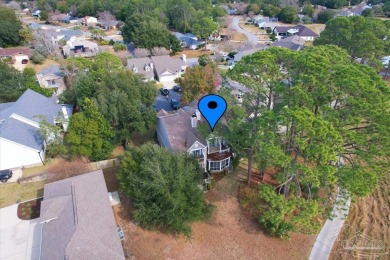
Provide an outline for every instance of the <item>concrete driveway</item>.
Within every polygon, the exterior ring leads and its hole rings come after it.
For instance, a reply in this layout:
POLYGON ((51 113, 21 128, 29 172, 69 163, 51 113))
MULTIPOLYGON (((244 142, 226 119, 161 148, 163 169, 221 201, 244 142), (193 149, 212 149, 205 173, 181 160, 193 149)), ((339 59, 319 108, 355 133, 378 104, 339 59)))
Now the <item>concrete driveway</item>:
POLYGON ((181 94, 177 92, 176 92, 172 89, 170 89, 168 99, 167 96, 164 96, 159 92, 158 96, 156 97, 155 104, 154 104, 156 109, 158 110, 163 109, 166 111, 172 111, 173 109, 170 104, 170 100, 173 99, 177 99, 180 103, 181 95, 181 94))
POLYGON ((39 219, 29 220, 20 220, 17 216, 17 204, 0 209, 0 260, 35 260, 39 259, 41 230, 41 226, 39 223, 39 219))

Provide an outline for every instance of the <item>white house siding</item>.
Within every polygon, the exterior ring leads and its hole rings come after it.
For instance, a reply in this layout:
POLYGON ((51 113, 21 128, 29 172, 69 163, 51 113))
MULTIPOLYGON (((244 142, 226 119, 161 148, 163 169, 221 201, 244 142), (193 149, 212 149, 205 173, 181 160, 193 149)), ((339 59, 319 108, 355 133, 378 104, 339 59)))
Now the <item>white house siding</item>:
POLYGON ((197 150, 202 150, 203 158, 202 168, 205 169, 207 168, 207 147, 200 143, 196 141, 188 150, 187 152, 191 155, 192 151, 197 150))
POLYGON ((314 41, 315 40, 313 36, 306 36, 308 37, 299 36, 302 38, 306 41, 314 41))
POLYGON ((43 152, 41 150, 42 160, 41 160, 39 156, 38 151, 16 143, 0 138, 0 170, 18 168, 23 166, 42 165, 45 157, 43 152))
POLYGON ((167 82, 174 81, 177 77, 178 79, 178 75, 176 74, 171 74, 167 75, 160 75, 159 78, 159 82, 167 82))

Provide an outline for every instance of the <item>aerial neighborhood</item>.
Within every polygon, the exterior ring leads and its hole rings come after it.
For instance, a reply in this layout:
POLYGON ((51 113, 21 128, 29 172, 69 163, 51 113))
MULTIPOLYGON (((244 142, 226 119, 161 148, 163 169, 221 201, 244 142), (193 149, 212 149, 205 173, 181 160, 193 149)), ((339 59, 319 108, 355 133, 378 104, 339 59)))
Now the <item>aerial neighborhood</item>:
POLYGON ((0 1, 0 260, 127 259, 387 259, 390 253, 390 200, 389 194, 390 174, 390 0, 228 1, 124 1, 76 0, 0 1))

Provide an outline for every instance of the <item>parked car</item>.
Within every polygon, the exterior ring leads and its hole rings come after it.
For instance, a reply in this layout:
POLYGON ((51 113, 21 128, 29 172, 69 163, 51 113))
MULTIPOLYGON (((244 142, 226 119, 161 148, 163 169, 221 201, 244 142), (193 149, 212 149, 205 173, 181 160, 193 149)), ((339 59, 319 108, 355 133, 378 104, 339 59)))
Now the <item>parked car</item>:
POLYGON ((161 94, 165 96, 169 95, 169 90, 167 89, 161 88, 160 90, 161 94))
POLYGON ((1 170, 0 173, 0 181, 4 183, 8 181, 12 176, 12 171, 10 170, 1 170))
POLYGON ((171 102, 170 102, 173 109, 179 109, 180 107, 180 102, 179 101, 175 99, 171 99, 171 102))
POLYGON ((182 92, 182 87, 178 85, 177 85, 175 86, 174 86, 173 90, 180 93, 182 92))
POLYGON ((23 64, 27 64, 28 63, 28 59, 22 59, 21 63, 23 64))

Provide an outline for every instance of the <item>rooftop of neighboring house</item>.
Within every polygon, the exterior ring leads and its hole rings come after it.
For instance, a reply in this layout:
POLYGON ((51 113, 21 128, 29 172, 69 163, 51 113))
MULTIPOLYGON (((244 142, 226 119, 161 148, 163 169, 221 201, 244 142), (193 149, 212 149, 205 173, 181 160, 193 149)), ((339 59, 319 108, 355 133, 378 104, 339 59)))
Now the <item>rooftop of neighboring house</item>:
MULTIPOLYGON (((193 115, 196 115, 197 105, 198 103, 194 102, 189 105, 185 107, 181 108, 174 112, 169 113, 162 109, 157 113, 157 119, 166 132, 169 140, 170 145, 174 151, 186 151, 197 141, 206 146, 207 144, 206 140, 203 137, 197 130, 196 127, 192 127, 192 123, 191 120, 193 115)), ((196 124, 203 122, 202 118, 201 120, 196 122, 196 124)))
POLYGON ((288 30, 294 27, 290 26, 277 26, 273 29, 275 30, 279 33, 287 33, 288 30))
POLYGON ((297 25, 289 29, 295 30, 298 30, 298 32, 293 34, 300 36, 301 37, 318 37, 318 34, 313 31, 305 26, 300 24, 297 25))
POLYGON ((258 44, 257 46, 248 50, 241 51, 235 54, 234 56, 234 60, 235 62, 239 61, 245 56, 250 55, 260 50, 263 50, 269 47, 266 45, 262 45, 258 44))
POLYGON ((72 37, 83 36, 84 34, 84 32, 80 30, 75 30, 61 29, 57 29, 53 32, 54 36, 63 36, 63 38, 62 39, 66 40, 64 41, 69 41, 72 37))
POLYGON ((29 56, 31 56, 32 52, 32 50, 28 48, 0 48, 0 57, 6 57, 13 56, 19 54, 23 54, 29 56))
POLYGON ((97 44, 93 42, 85 40, 82 40, 72 39, 66 42, 68 43, 64 46, 63 47, 63 51, 67 56, 70 52, 70 51, 75 49, 76 48, 80 47, 87 48, 91 51, 96 51, 97 53, 99 49, 97 44))
POLYGON ((287 37, 279 40, 272 43, 272 46, 284 47, 294 51, 299 50, 304 47, 305 40, 300 37, 296 35, 292 35, 292 36, 287 37))
POLYGON ((44 199, 41 204, 40 221, 42 223, 42 234, 41 253, 42 259, 101 259, 124 260, 125 258, 111 206, 105 181, 102 170, 92 172, 44 185, 44 199))
POLYGON ((13 102, 0 104, 0 137, 35 149, 40 150, 43 144, 42 138, 38 135, 37 130, 41 119, 36 116, 43 116, 49 123, 54 124, 55 118, 65 110, 68 116, 72 115, 74 106, 58 104, 58 99, 54 96, 49 98, 42 95, 29 89, 27 89, 17 101, 13 102))
POLYGON ((182 59, 184 58, 173 58, 168 55, 164 55, 162 56, 152 56, 151 58, 154 65, 156 69, 158 75, 160 75, 166 71, 171 71, 169 72, 175 73, 183 69, 181 68, 187 65, 186 64, 185 60, 182 59))
POLYGON ((62 77, 64 74, 61 70, 59 66, 57 65, 52 65, 48 67, 44 69, 43 69, 37 73, 37 77, 38 76, 55 75, 56 76, 62 77))
POLYGON ((152 61, 149 57, 146 57, 142 58, 136 58, 128 59, 127 62, 127 69, 132 71, 135 73, 139 73, 144 75, 146 79, 154 78, 154 75, 152 61))
POLYGON ((199 45, 202 43, 198 41, 196 36, 192 34, 188 33, 184 35, 184 34, 177 32, 175 34, 176 38, 180 41, 184 41, 185 42, 189 45, 199 45))

